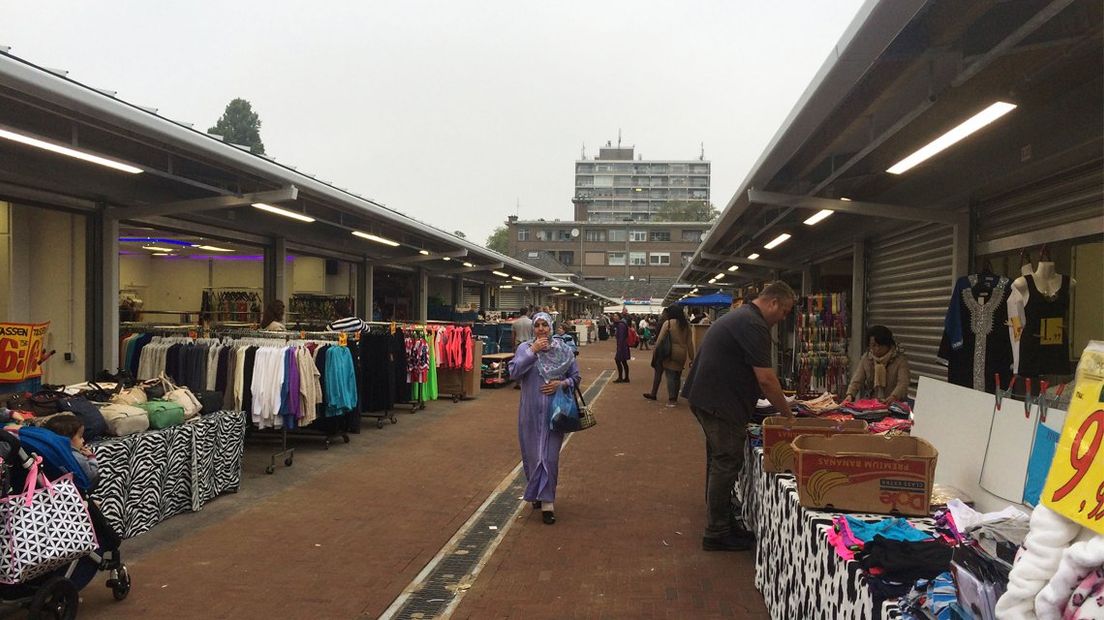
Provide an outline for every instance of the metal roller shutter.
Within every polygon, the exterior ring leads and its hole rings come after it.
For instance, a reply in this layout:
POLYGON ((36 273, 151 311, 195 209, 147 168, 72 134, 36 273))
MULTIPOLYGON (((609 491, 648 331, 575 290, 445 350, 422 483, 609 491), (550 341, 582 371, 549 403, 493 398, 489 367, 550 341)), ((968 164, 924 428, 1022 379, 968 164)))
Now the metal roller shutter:
POLYGON ((480 289, 477 287, 464 286, 463 291, 462 304, 466 307, 478 307, 480 304, 480 289))
POLYGON ((913 385, 910 391, 914 393, 916 380, 923 375, 946 381, 946 368, 936 357, 943 330, 943 323, 953 285, 953 266, 952 262, 953 230, 951 226, 939 224, 925 224, 870 243, 867 253, 866 282, 866 326, 881 324, 889 328, 907 355, 912 373, 913 385))
POLYGON ((500 289, 498 293, 497 304, 499 310, 505 310, 515 312, 523 305, 528 303, 528 292, 523 289, 500 289))
POLYGON ((1104 195, 1104 176, 1101 171, 1104 161, 1099 159, 1035 183, 979 201, 977 208, 977 232, 979 241, 988 241, 1030 232, 1043 228, 1100 218, 1104 195))

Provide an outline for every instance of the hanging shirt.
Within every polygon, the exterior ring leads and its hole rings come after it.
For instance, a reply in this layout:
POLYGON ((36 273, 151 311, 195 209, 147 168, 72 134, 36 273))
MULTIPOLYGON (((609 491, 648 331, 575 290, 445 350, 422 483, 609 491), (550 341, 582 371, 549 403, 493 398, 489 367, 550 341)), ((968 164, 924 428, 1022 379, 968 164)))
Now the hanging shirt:
POLYGON ((1053 296, 1047 297, 1037 288, 1034 276, 1025 276, 1029 294, 1028 300, 1024 308, 1024 324, 1019 346, 1019 375, 1026 377, 1036 377, 1042 375, 1070 375, 1070 360, 1067 319, 1069 310, 1069 276, 1062 275, 1060 287, 1053 296))
POLYGON ((937 355, 948 362, 948 382, 991 393, 995 392, 995 375, 999 373, 1006 383, 1012 374, 1013 351, 1006 324, 1008 320, 1007 300, 1011 291, 1011 283, 1008 278, 991 275, 972 274, 961 278, 956 282, 945 319, 943 336, 937 355))

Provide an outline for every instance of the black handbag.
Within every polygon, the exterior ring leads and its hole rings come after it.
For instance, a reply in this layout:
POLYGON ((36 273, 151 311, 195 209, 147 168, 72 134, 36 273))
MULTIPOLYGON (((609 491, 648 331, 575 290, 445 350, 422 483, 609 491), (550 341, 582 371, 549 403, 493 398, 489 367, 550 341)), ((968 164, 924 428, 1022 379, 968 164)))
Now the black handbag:
POLYGON ((60 412, 68 412, 78 417, 84 426, 84 441, 91 441, 99 438, 107 433, 108 427, 105 419, 97 406, 87 399, 80 397, 62 397, 57 402, 60 412))
POLYGON ((223 409, 224 396, 222 392, 218 391, 203 390, 192 392, 201 405, 201 414, 210 414, 215 413, 223 409))
POLYGON ((46 416, 55 414, 60 411, 59 405, 59 401, 64 398, 68 397, 67 393, 57 390, 45 389, 32 394, 29 400, 30 409, 36 417, 46 416))
POLYGON ((122 386, 119 383, 114 390, 108 390, 104 388, 97 383, 93 382, 88 382, 88 389, 82 391, 79 395, 90 401, 103 403, 110 402, 113 397, 119 392, 122 386))

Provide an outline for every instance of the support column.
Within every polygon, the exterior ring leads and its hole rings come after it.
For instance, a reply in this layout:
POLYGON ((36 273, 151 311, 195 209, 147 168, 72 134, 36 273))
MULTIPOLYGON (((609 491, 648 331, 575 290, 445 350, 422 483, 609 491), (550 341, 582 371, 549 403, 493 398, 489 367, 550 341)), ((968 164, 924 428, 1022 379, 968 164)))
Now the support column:
POLYGON ((428 314, 428 271, 424 268, 419 267, 415 275, 414 290, 414 317, 416 321, 423 321, 427 320, 428 314))
POLYGON ((480 284, 480 310, 486 310, 490 309, 490 286, 486 281, 480 284))
POLYGON ((368 261, 363 261, 357 265, 356 297, 356 307, 355 311, 357 315, 367 320, 372 320, 372 311, 374 299, 374 265, 368 261))
POLYGON ((464 280, 462 275, 457 275, 453 277, 452 292, 452 303, 455 308, 462 304, 463 296, 463 284, 464 280))
POLYGON ((957 215, 952 226, 953 231, 952 264, 951 286, 958 278, 968 275, 971 271, 970 261, 971 249, 971 224, 969 211, 957 215))
POLYGON ((813 279, 813 270, 812 265, 805 265, 802 271, 801 295, 805 296, 810 295, 813 291, 814 286, 813 279))
POLYGON ((88 247, 89 261, 88 294, 91 311, 89 315, 89 350, 91 354, 86 360, 86 376, 95 376, 95 372, 102 369, 114 370, 119 367, 119 308, 118 304, 119 278, 119 220, 104 214, 102 207, 100 213, 90 219, 91 237, 88 247))
POLYGON ((286 239, 281 237, 275 237, 270 247, 266 248, 265 255, 264 280, 264 300, 266 305, 277 299, 282 300, 286 305, 288 301, 289 285, 287 274, 286 262, 287 258, 286 239))
POLYGON ((853 246, 852 287, 850 299, 850 309, 851 323, 850 327, 851 333, 848 355, 851 359, 851 372, 854 373, 858 366, 859 361, 866 348, 864 336, 865 324, 865 271, 866 267, 865 254, 866 245, 864 240, 857 240, 853 246))

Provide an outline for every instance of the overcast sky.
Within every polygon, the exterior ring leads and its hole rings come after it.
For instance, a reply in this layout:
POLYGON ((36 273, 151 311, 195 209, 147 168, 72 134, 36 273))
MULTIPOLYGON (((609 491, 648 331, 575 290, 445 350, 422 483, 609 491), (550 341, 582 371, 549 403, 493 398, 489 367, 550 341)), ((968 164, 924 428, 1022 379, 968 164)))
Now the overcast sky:
POLYGON ((263 121, 262 136, 268 155, 446 230, 460 230, 479 243, 519 205, 522 219, 572 218, 573 166, 584 144, 591 158, 608 139, 635 146, 645 159, 693 159, 703 144, 713 165, 712 200, 720 209, 726 204, 863 3, 859 0, 735 0, 663 2, 387 1, 297 3, 266 0, 151 2, 147 0, 102 2, 3 0, 0 4, 0 44, 33 63, 68 70, 72 79, 117 91, 119 97, 205 129, 213 125, 231 98, 248 98, 263 121))

